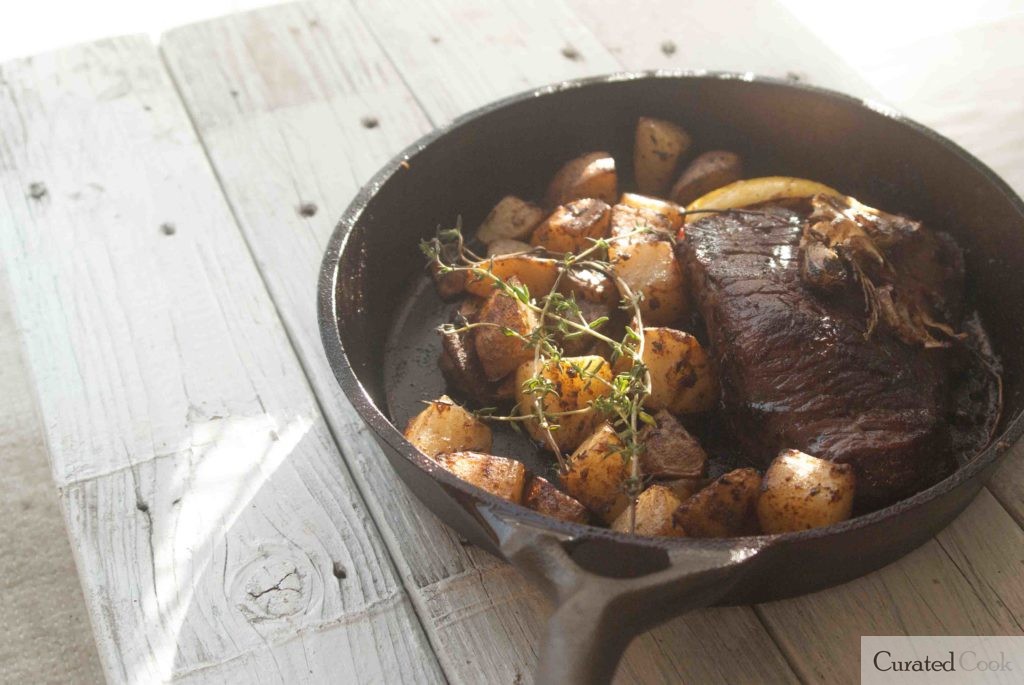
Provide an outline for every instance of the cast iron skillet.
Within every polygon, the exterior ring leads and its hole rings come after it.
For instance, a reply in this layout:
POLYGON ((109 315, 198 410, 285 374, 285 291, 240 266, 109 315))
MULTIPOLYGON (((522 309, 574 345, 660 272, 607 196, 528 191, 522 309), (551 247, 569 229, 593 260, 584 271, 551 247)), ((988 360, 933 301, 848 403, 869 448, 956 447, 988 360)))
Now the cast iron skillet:
POLYGON ((625 646, 637 633, 686 610, 709 605, 761 602, 826 588, 879 568, 917 547, 947 525, 972 499, 1023 431, 1024 352, 1021 348, 1024 309, 1024 203, 992 171, 959 147, 921 125, 842 94, 750 76, 656 72, 613 75, 557 84, 490 104, 421 139, 385 166, 357 196, 340 221, 327 247, 319 280, 319 321, 326 354, 345 393, 372 430, 392 465, 413 492, 443 520, 473 542, 509 560, 550 594, 556 606, 542 650, 536 679, 545 683, 588 683, 609 681, 625 646), (878 207, 908 214, 953 234, 966 253, 969 291, 1004 365, 1004 410, 996 441, 946 480, 894 506, 827 528, 784 535, 715 540, 634 538, 605 530, 546 518, 461 482, 415 450, 388 418, 384 372, 386 337, 410 286, 421 276, 424 262, 416 243, 461 216, 473 227, 504 193, 537 198, 559 163, 586 150, 607 149, 618 159, 621 179, 629 179, 633 127, 640 114, 681 121, 704 149, 727 148, 743 154, 749 175, 790 175, 816 179, 878 207))

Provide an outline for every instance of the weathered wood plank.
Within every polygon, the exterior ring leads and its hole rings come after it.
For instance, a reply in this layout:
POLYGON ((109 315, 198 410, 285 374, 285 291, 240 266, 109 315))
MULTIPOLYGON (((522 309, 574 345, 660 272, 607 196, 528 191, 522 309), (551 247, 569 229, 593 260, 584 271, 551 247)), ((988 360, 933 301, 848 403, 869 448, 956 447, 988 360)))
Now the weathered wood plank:
POLYGON ((155 682, 190 674, 198 681, 209 668, 226 681, 307 680, 438 681, 443 677, 380 539, 341 460, 242 237, 157 53, 145 38, 111 40, 10 63, 0 71, 0 250, 10 276, 12 301, 22 334, 85 595, 107 675, 114 682, 155 682), (297 664, 297 643, 310 655, 307 668, 264 669, 280 658, 297 664))
POLYGON ((414 10, 399 0, 368 1, 352 0, 431 120, 440 125, 472 109, 517 92, 562 80, 618 71, 621 66, 581 23, 559 2, 490 2, 474 3, 440 0, 418 3, 414 10))
MULTIPOLYGON (((496 97, 564 77, 614 70, 616 64, 576 22, 553 23, 545 12, 513 11, 496 3, 470 9, 456 3, 402 6, 391 3, 362 7, 387 47, 401 45, 402 55, 391 54, 401 77, 362 26, 362 20, 343 4, 315 2, 262 10, 174 31, 164 38, 163 50, 319 397, 332 428, 396 557, 450 680, 461 682, 507 682, 530 674, 546 608, 536 592, 508 567, 480 551, 464 547, 401 487, 343 398, 323 358, 309 283, 314 283, 320 252, 336 219, 356 189, 389 155, 431 126, 421 110, 410 108, 404 78, 433 121, 443 121, 496 97), (295 206, 310 201, 322 210, 310 218, 297 215, 295 206), (380 120, 377 128, 363 129, 358 119, 369 114, 380 120), (355 94, 345 84, 364 77, 372 79, 355 94), (403 69, 423 63, 421 83, 403 69), (570 45, 585 59, 568 59, 560 52, 570 45), (331 83, 317 74, 355 73, 331 83), (361 108, 352 105, 355 98, 369 99, 361 108), (305 86, 294 85, 293 78, 313 81, 305 86), (318 87, 319 102, 309 94, 318 87)), ((793 676, 751 611, 733 608, 685 618, 634 643, 619 675, 640 682, 704 678, 747 680, 759 674, 782 680, 793 676), (723 629, 749 646, 742 658, 713 658, 722 645, 723 629)))
POLYGON ((877 98, 877 94, 854 69, 840 59, 817 37, 806 29, 797 18, 776 0, 733 0, 711 3, 654 0, 645 3, 642 11, 612 0, 566 0, 578 18, 627 69, 678 69, 745 72, 812 83, 863 97, 877 98))
MULTIPOLYGON (((904 559, 880 571, 846 585, 809 596, 760 606, 757 610, 803 679, 816 682, 847 682, 857 679, 860 634, 1012 634, 1020 631, 1024 613, 1021 601, 1024 578, 1008 570, 1019 568, 1021 530, 985 490, 975 504, 938 537, 904 559)), ((674 5, 662 0, 649 4, 646 13, 616 13, 610 0, 595 3, 570 0, 585 24, 631 69, 662 68, 681 57, 686 61, 678 66, 756 71, 775 76, 797 73, 805 81, 877 99, 877 95, 819 41, 800 27, 784 8, 742 0, 703 8, 697 19, 706 30, 686 40, 676 40, 677 53, 666 55, 656 46, 676 33, 676 23, 663 21, 674 5), (728 46, 716 49, 708 40, 719 40, 711 28, 728 25, 728 46), (773 22, 770 32, 763 23, 729 22, 728 17, 744 15, 773 22)), ((1004 501, 1019 501, 1024 465, 1018 460, 1006 463, 994 484, 1004 501)))

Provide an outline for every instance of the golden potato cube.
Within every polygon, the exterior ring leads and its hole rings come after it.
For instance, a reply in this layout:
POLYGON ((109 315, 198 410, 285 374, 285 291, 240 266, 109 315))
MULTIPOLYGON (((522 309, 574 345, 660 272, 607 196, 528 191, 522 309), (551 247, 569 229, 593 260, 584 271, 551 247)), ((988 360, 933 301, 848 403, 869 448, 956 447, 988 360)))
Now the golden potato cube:
POLYGON ((611 526, 614 531, 625 533, 633 532, 638 535, 652 537, 685 537, 685 530, 674 521, 674 514, 682 502, 670 488, 659 485, 651 485, 639 495, 635 507, 635 526, 631 532, 631 516, 628 508, 620 513, 611 526))
MULTIPOLYGON (((432 263, 429 268, 437 292, 440 297, 447 301, 464 292, 467 276, 464 271, 452 271, 442 272, 442 267, 436 263, 432 263)), ((455 263, 457 256, 456 245, 447 244, 440 247, 440 261, 447 265, 455 263)))
MULTIPOLYGON (((494 290, 481 307, 477 324, 487 324, 474 330, 474 342, 478 358, 488 381, 497 381, 513 372, 523 363, 533 358, 534 352, 523 338, 506 334, 505 329, 527 338, 538 325, 537 315, 527 304, 502 290, 494 290)), ((519 280, 512 278, 509 285, 517 285, 519 280)))
POLYGON ((585 506, 575 499, 561 491, 545 479, 535 475, 526 487, 522 504, 528 508, 548 516, 572 522, 587 523, 590 517, 588 511, 585 506))
POLYGON ((611 211, 610 230, 611 256, 622 258, 630 255, 630 247, 635 244, 662 241, 667 236, 674 236, 677 228, 671 218, 650 208, 632 206, 621 203, 614 206, 611 211))
POLYGON ((729 537, 758 534, 757 503, 760 492, 761 476, 754 468, 742 468, 726 473, 681 504, 675 515, 675 521, 691 537, 729 537))
POLYGON ((531 245, 543 247, 555 253, 579 252, 593 245, 592 239, 604 238, 609 234, 610 208, 608 204, 598 199, 590 198, 582 198, 557 207, 534 231, 531 238, 531 245))
MULTIPOLYGON (((475 264, 476 268, 490 273, 506 282, 514 276, 527 287, 533 297, 539 299, 547 295, 554 286, 560 267, 558 260, 531 255, 516 254, 493 257, 475 264)), ((464 290, 473 295, 487 298, 497 287, 492 278, 484 274, 468 273, 465 279, 464 290)))
POLYGON ((726 151, 715 150, 701 154, 688 165, 669 193, 671 200, 684 206, 709 192, 738 180, 742 177, 742 161, 738 154, 726 151))
MULTIPOLYGON (((594 400, 610 393, 609 384, 612 376, 609 364, 600 356, 565 357, 557 361, 535 362, 531 360, 521 365, 516 372, 516 388, 519 413, 525 415, 534 414, 535 396, 524 387, 535 376, 550 384, 558 394, 544 394, 540 400, 543 411, 548 415, 588 408, 594 400)), ((583 413, 560 416, 550 416, 549 423, 558 425, 557 429, 551 431, 555 442, 563 453, 573 450, 588 436, 601 421, 601 417, 594 409, 583 413)), ((522 422, 533 439, 547 446, 545 434, 538 421, 533 419, 522 422)))
POLYGON ((425 409, 409 421, 404 433, 405 438, 424 454, 431 458, 443 453, 468 450, 485 452, 491 450, 492 436, 490 428, 472 414, 453 402, 447 395, 429 403, 425 409))
POLYGON ((820 459, 796 450, 785 450, 775 458, 765 473, 757 506, 758 521, 764 533, 780 533, 826 526, 848 519, 852 512, 855 490, 855 476, 852 466, 820 459))
POLYGON ((619 205, 650 213, 661 218, 665 223, 666 231, 674 236, 683 223, 683 207, 673 202, 662 199, 634 193, 623 193, 619 201, 619 205))
POLYGON ((617 278, 624 282, 633 293, 643 293, 640 308, 645 324, 658 325, 672 324, 681 318, 687 309, 687 300, 682 270, 670 242, 664 241, 652 241, 619 246, 614 241, 609 251, 613 271, 617 278))
POLYGON ((638 121, 635 134, 634 157, 634 169, 636 182, 640 192, 647 195, 664 196, 674 175, 675 170, 681 157, 686 154, 691 145, 691 138, 686 131, 674 123, 649 117, 641 117, 638 121))
POLYGON ((641 469, 644 476, 659 479, 685 479, 696 481, 704 476, 708 457, 701 445, 680 423, 671 413, 661 410, 654 415, 656 425, 645 425, 638 437, 643 450, 640 456, 641 469))
POLYGON ((624 484, 629 475, 629 467, 622 452, 623 444, 610 424, 604 423, 579 446, 569 459, 568 470, 562 477, 563 485, 568 493, 577 499, 606 524, 612 524, 630 502, 624 484))
POLYGON ((593 198, 602 200, 608 204, 613 204, 618 196, 618 186, 615 161, 608 152, 592 152, 576 158, 564 164, 554 176, 548 187, 546 201, 547 207, 555 207, 582 198, 593 198))
POLYGON ((502 498, 515 503, 521 503, 526 477, 526 471, 523 464, 513 459, 478 452, 465 451, 439 455, 436 462, 464 481, 502 498))
POLYGON ((564 294, 572 294, 577 301, 586 301, 614 307, 620 303, 620 297, 616 286, 610 277, 598 270, 587 268, 573 268, 566 273, 560 284, 560 291, 564 294))
POLYGON ((666 409, 673 414, 685 414, 707 411, 717 406, 719 395, 719 385, 717 376, 705 351, 695 337, 679 330, 663 327, 644 328, 644 350, 642 358, 650 374, 652 385, 652 392, 645 402, 645 406, 652 410, 666 409))
POLYGON ((526 252, 530 252, 533 248, 528 243, 513 239, 507 239, 501 238, 487 244, 487 257, 496 257, 526 252))
POLYGON ((668 488, 673 491, 676 496, 681 502, 685 501, 701 490, 704 484, 703 480, 698 478, 681 478, 668 480, 659 481, 658 484, 668 488))
POLYGON ((477 231, 477 237, 482 243, 489 244, 500 239, 509 239, 522 240, 527 238, 544 217, 544 213, 541 208, 531 203, 510 195, 499 201, 484 220, 477 231))

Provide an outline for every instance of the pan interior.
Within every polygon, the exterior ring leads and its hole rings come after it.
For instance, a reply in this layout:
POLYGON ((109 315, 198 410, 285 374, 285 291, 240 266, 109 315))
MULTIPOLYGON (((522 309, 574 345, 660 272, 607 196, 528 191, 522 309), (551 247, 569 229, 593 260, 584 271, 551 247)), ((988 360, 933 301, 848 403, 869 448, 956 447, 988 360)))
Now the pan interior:
MULTIPOLYGON (((473 117, 430 143, 375 189, 357 219, 341 256, 337 309, 345 351, 354 370, 376 406, 401 430, 423 400, 440 396, 445 386, 435 364, 440 344, 433 328, 447 316, 424 274, 418 242, 461 217, 468 228, 477 226, 491 206, 506 193, 536 199, 560 162, 584 151, 605 149, 619 161, 621 178, 631 178, 632 133, 637 116, 648 115, 678 121, 688 128, 697 144, 693 154, 709 149, 732 149, 743 155, 750 175, 789 175, 813 178, 855 196, 868 204, 919 218, 933 228, 950 232, 965 251, 969 293, 1004 367, 1004 408, 1000 430, 1018 417, 1022 408, 1024 287, 1024 214, 1019 201, 992 175, 937 138, 844 98, 775 84, 703 78, 648 78, 598 83, 520 100, 473 117)), ((550 463, 512 434, 495 445, 495 452, 519 456, 538 473, 546 473, 550 463)))

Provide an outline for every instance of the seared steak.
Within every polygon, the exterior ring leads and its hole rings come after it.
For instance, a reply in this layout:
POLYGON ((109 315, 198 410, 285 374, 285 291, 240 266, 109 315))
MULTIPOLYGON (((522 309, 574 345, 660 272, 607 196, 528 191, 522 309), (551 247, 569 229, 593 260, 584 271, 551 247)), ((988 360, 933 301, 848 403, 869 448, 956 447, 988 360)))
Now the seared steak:
MULTIPOLYGON (((800 240, 809 208, 770 207, 761 215, 732 213, 709 216, 690 225, 678 248, 696 305, 705 322, 722 381, 724 410, 740 445, 749 458, 767 463, 782 449, 791 448, 854 466, 858 477, 857 500, 859 509, 881 506, 908 495, 942 477, 953 466, 945 426, 947 407, 947 351, 909 344, 882 326, 868 334, 864 294, 858 286, 827 291, 809 286, 801 276, 800 240)), ((888 254, 896 267, 936 283, 946 304, 961 301, 962 261, 953 242, 921 229, 911 245, 888 254)))

